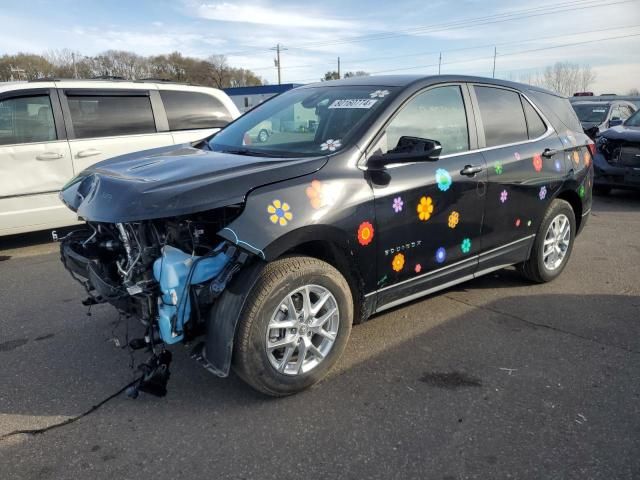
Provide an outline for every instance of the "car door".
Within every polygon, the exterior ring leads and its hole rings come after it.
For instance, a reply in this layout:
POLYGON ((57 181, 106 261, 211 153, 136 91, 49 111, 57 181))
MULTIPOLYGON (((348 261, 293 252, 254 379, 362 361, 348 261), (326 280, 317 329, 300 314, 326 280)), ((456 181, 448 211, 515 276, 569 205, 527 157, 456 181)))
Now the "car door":
POLYGON ((52 88, 35 88, 4 93, 0 95, 0 235, 18 233, 71 223, 76 219, 58 199, 58 191, 74 174, 61 111, 56 91, 52 88))
POLYGON ((478 270, 481 272, 526 260, 536 231, 546 209, 563 182, 567 165, 562 143, 549 122, 544 119, 540 111, 520 92, 505 88, 486 85, 474 85, 471 90, 477 122, 478 138, 487 164, 488 178, 485 214, 482 231, 482 244, 478 270))
MULTIPOLYGON (((378 284, 377 297, 378 308, 387 308, 411 298, 423 295, 432 289, 463 278, 471 278, 477 263, 477 251, 482 224, 486 173, 482 153, 472 151, 476 146, 476 136, 466 84, 447 84, 431 87, 417 93, 398 110, 375 141, 371 153, 384 153, 394 148, 402 136, 420 137, 439 141, 443 147, 438 161, 421 161, 405 164, 390 165, 383 171, 371 171, 370 176, 375 198, 378 284)), ((367 241, 365 224, 358 238, 361 243, 367 241)))
POLYGON ((234 115, 219 99, 207 93, 194 91, 160 89, 160 94, 167 118, 169 129, 173 137, 174 143, 178 144, 197 141, 210 136, 232 121, 238 114, 236 107, 234 115))
POLYGON ((158 104, 153 101, 157 93, 146 90, 106 89, 100 90, 85 88, 63 89, 62 101, 74 166, 76 173, 97 162, 119 155, 173 144, 173 138, 166 128, 162 128, 160 119, 154 114, 158 104))

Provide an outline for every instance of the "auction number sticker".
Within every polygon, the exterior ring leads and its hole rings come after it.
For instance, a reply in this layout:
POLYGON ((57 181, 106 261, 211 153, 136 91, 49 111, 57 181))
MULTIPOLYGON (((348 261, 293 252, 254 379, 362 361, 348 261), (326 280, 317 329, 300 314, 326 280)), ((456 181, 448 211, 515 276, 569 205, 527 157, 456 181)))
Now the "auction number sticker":
POLYGON ((327 108, 332 109, 368 109, 377 103, 378 99, 337 99, 327 108))

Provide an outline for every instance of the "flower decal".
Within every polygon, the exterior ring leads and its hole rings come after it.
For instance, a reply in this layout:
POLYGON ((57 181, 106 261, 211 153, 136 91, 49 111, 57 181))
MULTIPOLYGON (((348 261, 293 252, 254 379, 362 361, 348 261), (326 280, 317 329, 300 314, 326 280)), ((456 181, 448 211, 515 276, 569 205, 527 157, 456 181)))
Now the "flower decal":
POLYGON ((435 176, 438 187, 442 192, 447 191, 450 187, 452 183, 452 179, 450 174, 444 169, 440 168, 436 170, 435 176))
POLYGON ((436 262, 440 264, 443 263, 446 259, 446 251, 444 247, 441 247, 436 250, 435 258, 436 262))
POLYGON ((332 152, 338 149, 342 146, 340 140, 329 139, 320 145, 321 150, 323 151, 327 151, 327 150, 332 152))
POLYGON ((501 175, 503 172, 503 168, 502 163, 498 161, 498 162, 495 163, 494 168, 495 172, 497 175, 501 175))
POLYGON ((547 190, 546 186, 542 186, 540 189, 540 190, 538 195, 540 200, 544 200, 545 199, 547 194, 547 190))
POLYGON ((421 264, 419 263, 417 264, 416 264, 414 269, 415 271, 415 273, 420 273, 422 269, 421 264))
POLYGON ((393 199, 392 207, 395 213, 398 213, 402 211, 404 203, 401 197, 397 197, 393 199))
POLYGON ((530 227, 532 225, 532 221, 530 220, 528 220, 527 225, 527 227, 530 227))
POLYGON ((532 160, 534 168, 536 172, 540 172, 542 169, 543 165, 542 156, 539 154, 535 154, 532 160))
POLYGON ((578 193, 580 198, 584 198, 585 194, 585 189, 584 185, 581 185, 579 188, 578 193))
POLYGON ((563 167, 562 161, 558 158, 557 157, 554 161, 554 167, 557 172, 561 172, 563 167))
POLYGON ((515 222, 515 226, 518 227, 521 225, 521 221, 520 218, 516 218, 515 222))
POLYGON ((465 253, 465 254, 470 252, 471 248, 471 240, 468 238, 464 238, 462 242, 460 247, 462 252, 465 253))
POLYGON ((419 205, 418 203, 417 210, 418 216, 421 221, 427 221, 431 216, 434 210, 434 206, 432 198, 423 196, 420 200, 419 205))
POLYGON ((267 212, 270 214, 269 219, 274 224, 278 224, 281 226, 286 226, 288 222, 293 219, 293 215, 290 211, 290 207, 288 203, 280 201, 279 199, 275 199, 267 208, 267 212))
POLYGON ((580 156, 578 152, 574 150, 572 154, 572 159, 575 165, 578 166, 580 161, 580 156))
POLYGON ((401 253, 397 253, 394 257, 392 261, 392 267, 394 271, 399 272, 404 268, 405 260, 405 256, 401 253))
POLYGON ((521 154, 520 156, 519 152, 514 152, 514 157, 518 162, 521 158, 521 154))
POLYGON ((374 234, 374 229, 371 223, 367 221, 360 223, 357 233, 357 237, 358 241, 362 246, 366 246, 370 244, 373 238, 374 234))
POLYGON ((317 209, 321 208, 323 205, 323 184, 317 180, 313 180, 310 185, 310 186, 306 188, 306 194, 310 201, 312 208, 317 209))
POLYGON ((448 218, 448 224, 449 228, 454 228, 458 225, 459 221, 459 216, 460 218, 459 212, 455 211, 452 211, 448 218))
POLYGON ((390 93, 388 90, 377 90, 375 91, 370 93, 370 98, 383 98, 390 93))
POLYGON ((502 191, 501 190, 500 196, 499 198, 501 203, 505 203, 507 201, 508 197, 508 193, 506 189, 502 191))
POLYGON ((585 167, 589 167, 591 156, 590 157, 590 152, 587 150, 585 150, 583 158, 585 166, 585 167))

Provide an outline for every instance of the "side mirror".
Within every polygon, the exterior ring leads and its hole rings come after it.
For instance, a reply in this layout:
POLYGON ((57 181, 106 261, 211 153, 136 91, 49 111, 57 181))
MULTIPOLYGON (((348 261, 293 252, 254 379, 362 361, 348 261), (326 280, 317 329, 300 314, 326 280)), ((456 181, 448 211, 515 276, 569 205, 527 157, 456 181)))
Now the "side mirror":
POLYGON ((623 120, 617 117, 614 117, 609 120, 608 125, 610 127, 612 127, 623 124, 623 120))
POLYGON ((383 169, 387 164, 402 163, 409 163, 421 161, 434 161, 438 160, 442 147, 438 141, 416 137, 402 136, 399 140, 397 145, 393 150, 389 150, 387 153, 374 155, 368 159, 367 166, 371 169, 383 169))

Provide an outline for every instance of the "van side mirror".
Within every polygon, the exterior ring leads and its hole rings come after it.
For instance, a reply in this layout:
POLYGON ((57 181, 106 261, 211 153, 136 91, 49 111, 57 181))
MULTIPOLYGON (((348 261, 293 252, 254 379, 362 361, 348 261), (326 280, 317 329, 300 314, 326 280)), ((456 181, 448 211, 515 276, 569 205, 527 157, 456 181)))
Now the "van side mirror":
POLYGON ((439 141, 416 137, 402 136, 399 140, 397 146, 393 149, 384 154, 376 154, 369 158, 367 163, 367 167, 375 170, 382 169, 387 165, 397 163, 409 163, 421 161, 434 161, 438 160, 442 147, 439 141))

